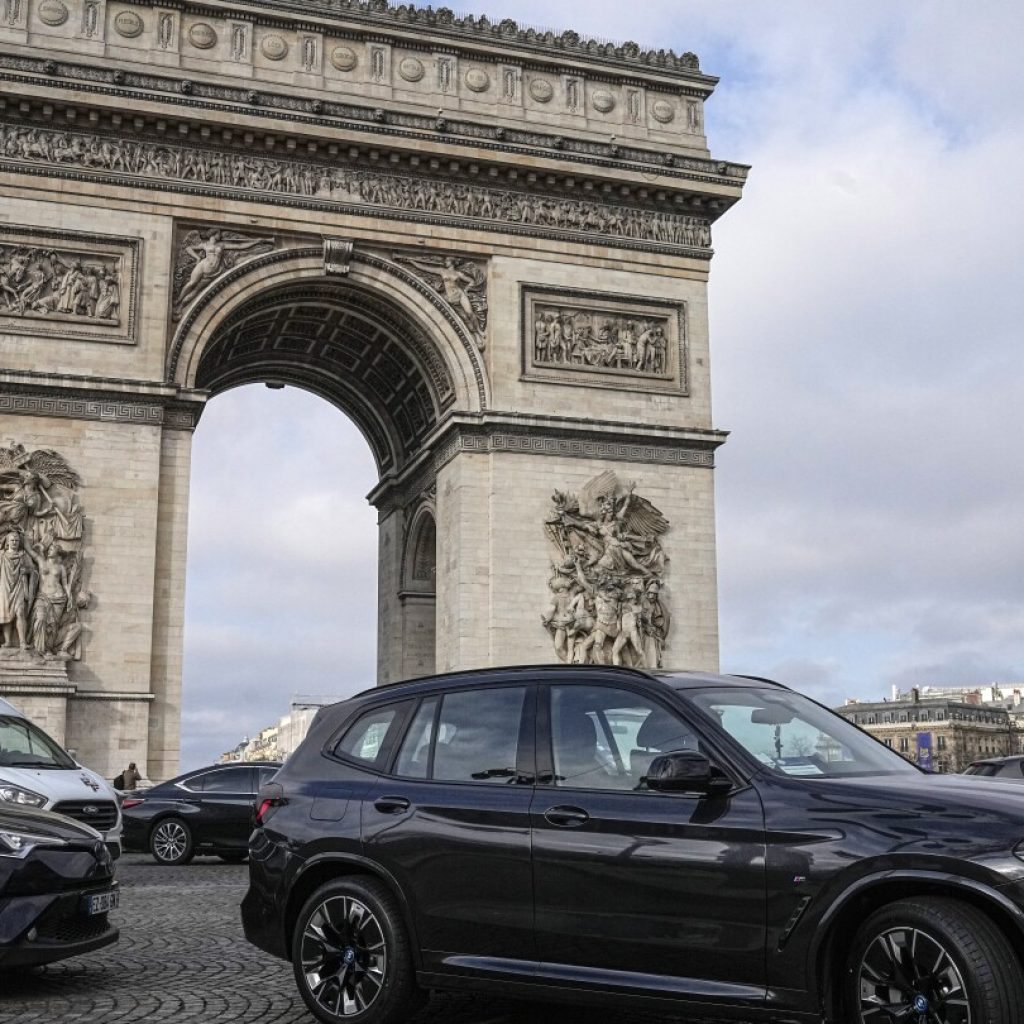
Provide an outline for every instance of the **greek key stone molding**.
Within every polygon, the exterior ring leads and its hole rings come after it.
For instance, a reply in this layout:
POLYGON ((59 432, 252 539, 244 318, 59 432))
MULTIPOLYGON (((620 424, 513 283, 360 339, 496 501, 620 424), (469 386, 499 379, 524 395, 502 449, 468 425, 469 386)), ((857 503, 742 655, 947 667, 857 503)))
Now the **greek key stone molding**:
POLYGON ((0 333, 118 344, 136 344, 138 340, 139 267, 143 242, 139 239, 23 226, 0 225, 0 333))
POLYGON ((653 300, 646 298, 523 284, 521 292, 522 372, 524 380, 553 382, 625 390, 661 391, 681 395, 688 394, 687 326, 685 304, 653 300))
POLYGON ((111 397, 75 397, 58 393, 58 389, 50 389, 48 393, 33 393, 16 390, 7 390, 7 386, 0 384, 0 414, 62 418, 123 423, 172 429, 193 430, 198 423, 203 406, 164 404, 157 401, 140 401, 111 397))
POLYGON ((252 155, 251 151, 233 151, 137 141, 87 133, 58 131, 0 123, 0 165, 100 180, 261 200, 265 198, 376 216, 489 229, 541 237, 603 241, 620 247, 660 249, 711 258, 711 232, 708 218, 589 200, 549 197, 529 192, 346 167, 327 160, 279 160, 252 155))

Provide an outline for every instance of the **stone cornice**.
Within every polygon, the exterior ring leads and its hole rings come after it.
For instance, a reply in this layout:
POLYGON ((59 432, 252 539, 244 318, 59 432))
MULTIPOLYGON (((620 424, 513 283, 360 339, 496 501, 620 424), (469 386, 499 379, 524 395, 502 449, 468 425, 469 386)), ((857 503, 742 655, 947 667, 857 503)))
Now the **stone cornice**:
POLYGON ((618 44, 585 36, 572 30, 558 32, 520 25, 510 18, 495 23, 485 16, 457 15, 447 7, 418 7, 412 4, 390 4, 383 0, 229 0, 223 3, 196 4, 174 0, 135 0, 136 5, 193 11, 216 10, 261 11, 275 20, 287 15, 292 23, 297 18, 322 19, 341 24, 346 22, 363 31, 375 34, 412 31, 434 37, 432 42, 466 43, 553 60, 569 58, 587 64, 637 76, 659 75, 698 85, 709 93, 719 79, 701 72, 697 55, 690 52, 679 54, 670 49, 645 49, 633 41, 618 44))
POLYGON ((379 144, 384 137, 428 140, 448 146, 492 151, 496 160, 528 155, 570 164, 582 164, 616 173, 634 171, 649 175, 654 170, 663 181, 656 188, 678 188, 700 194, 708 186, 737 191, 736 196, 720 196, 721 209, 737 198, 750 170, 746 165, 646 148, 628 140, 601 141, 535 128, 528 130, 452 115, 441 118, 403 111, 387 110, 379 105, 295 95, 263 83, 258 90, 245 85, 215 84, 179 75, 122 71, 82 63, 0 53, 0 80, 25 87, 37 86, 120 98, 133 103, 146 99, 167 105, 184 117, 190 112, 237 113, 239 106, 247 119, 288 120, 302 126, 351 130, 367 135, 367 144, 379 144))
POLYGON ((621 461, 659 466, 687 466, 712 470, 715 465, 714 451, 727 440, 728 432, 709 429, 645 426, 629 423, 494 412, 479 415, 455 413, 446 418, 431 438, 424 443, 424 454, 401 473, 385 478, 368 496, 368 501, 377 508, 382 517, 408 504, 442 468, 462 453, 483 454, 520 454, 606 461, 621 461))
POLYGON ((231 146, 170 142, 163 135, 126 137, 115 133, 38 127, 17 117, 0 123, 0 167, 24 173, 310 209, 464 228, 708 259, 712 257, 709 217, 648 195, 641 206, 585 191, 569 196, 538 180, 523 186, 496 188, 480 182, 470 167, 455 162, 427 161, 429 172, 411 173, 416 156, 407 157, 410 170, 377 170, 379 161, 371 161, 369 170, 336 145, 303 157, 255 155, 251 136, 231 146))

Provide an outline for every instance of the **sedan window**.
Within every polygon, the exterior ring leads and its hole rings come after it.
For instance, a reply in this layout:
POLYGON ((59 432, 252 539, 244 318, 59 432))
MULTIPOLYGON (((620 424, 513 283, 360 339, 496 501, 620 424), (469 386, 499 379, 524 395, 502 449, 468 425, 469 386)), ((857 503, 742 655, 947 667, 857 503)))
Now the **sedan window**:
POLYGON ((203 792, 208 793, 215 792, 228 793, 248 793, 252 791, 252 783, 253 769, 247 768, 233 768, 210 772, 204 778, 203 792))

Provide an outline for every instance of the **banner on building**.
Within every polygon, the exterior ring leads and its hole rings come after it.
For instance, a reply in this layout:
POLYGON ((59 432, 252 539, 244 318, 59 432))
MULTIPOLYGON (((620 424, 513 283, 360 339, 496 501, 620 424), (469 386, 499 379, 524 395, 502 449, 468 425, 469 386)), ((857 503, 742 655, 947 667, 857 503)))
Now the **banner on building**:
POLYGON ((931 732, 919 732, 917 735, 917 762, 920 767, 927 771, 933 770, 933 737, 931 732))

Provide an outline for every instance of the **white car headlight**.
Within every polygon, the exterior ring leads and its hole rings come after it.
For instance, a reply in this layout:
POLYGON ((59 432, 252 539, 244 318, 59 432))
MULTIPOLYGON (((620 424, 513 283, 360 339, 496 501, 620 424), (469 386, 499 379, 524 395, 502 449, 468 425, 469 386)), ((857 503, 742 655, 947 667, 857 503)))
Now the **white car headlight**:
POLYGON ((46 804, 47 798, 30 790, 4 782, 0 782, 0 801, 40 808, 46 804))
POLYGON ((51 836, 43 836, 18 829, 4 828, 0 827, 0 856, 22 858, 38 846, 66 846, 65 840, 51 836))

